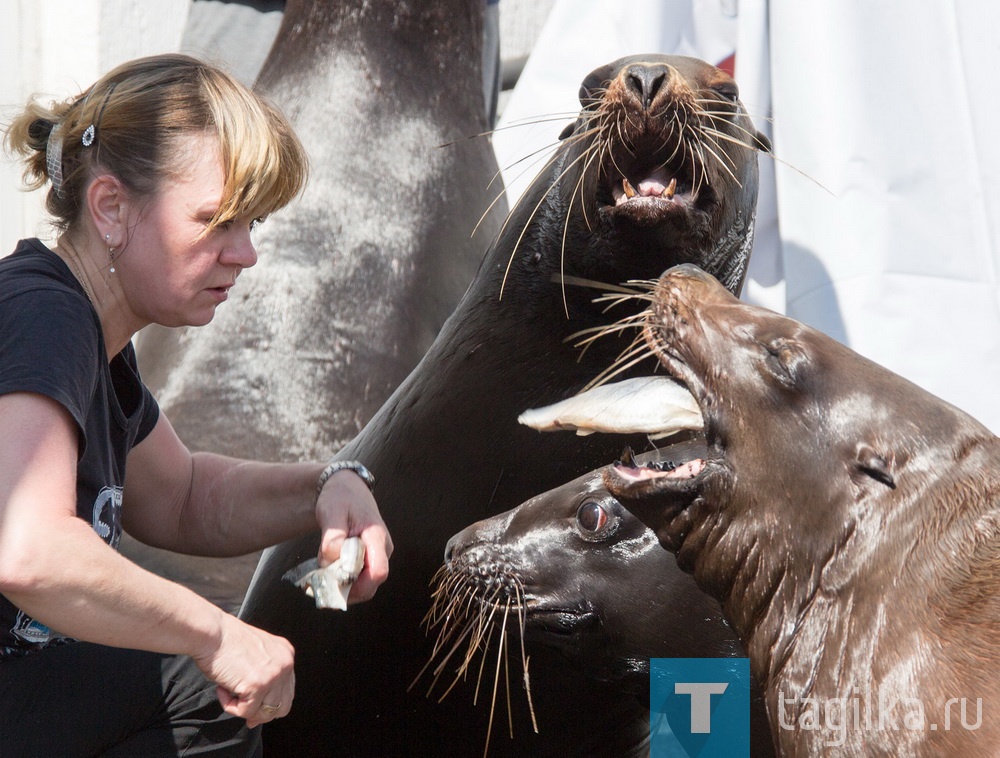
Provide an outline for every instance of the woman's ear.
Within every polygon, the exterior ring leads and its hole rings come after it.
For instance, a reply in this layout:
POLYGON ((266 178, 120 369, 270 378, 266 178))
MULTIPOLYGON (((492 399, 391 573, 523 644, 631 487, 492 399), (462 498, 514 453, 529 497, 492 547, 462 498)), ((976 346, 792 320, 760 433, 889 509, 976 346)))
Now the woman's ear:
POLYGON ((126 222, 128 196, 124 186, 118 178, 111 174, 101 174, 93 180, 87 190, 88 209, 93 223, 100 235, 111 242, 113 247, 120 245, 126 222))

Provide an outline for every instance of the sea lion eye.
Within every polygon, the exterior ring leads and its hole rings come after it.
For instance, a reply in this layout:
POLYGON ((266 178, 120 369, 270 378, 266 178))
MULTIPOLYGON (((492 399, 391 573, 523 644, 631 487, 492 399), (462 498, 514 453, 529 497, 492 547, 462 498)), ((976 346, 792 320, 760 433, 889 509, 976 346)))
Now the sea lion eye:
POLYGON ((738 102, 739 96, 738 86, 734 80, 726 80, 712 85, 712 88, 720 97, 733 103, 738 102))
POLYGON ((610 516, 603 506, 598 501, 585 501, 578 509, 576 517, 581 529, 589 533, 596 533, 605 528, 610 520, 610 516))
POLYGON ((762 344, 767 352, 766 362, 771 371, 785 383, 790 384, 795 383, 801 357, 801 353, 794 343, 780 336, 762 344))

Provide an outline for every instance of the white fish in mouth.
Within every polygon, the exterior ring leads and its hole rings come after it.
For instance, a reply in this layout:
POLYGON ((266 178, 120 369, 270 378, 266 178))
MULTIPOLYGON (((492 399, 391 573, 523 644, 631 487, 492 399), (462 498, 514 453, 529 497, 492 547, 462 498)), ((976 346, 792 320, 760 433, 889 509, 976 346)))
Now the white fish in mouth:
POLYGON ((525 411, 517 418, 520 423, 540 431, 575 430, 579 436, 596 432, 611 433, 645 433, 654 439, 665 437, 683 430, 700 430, 705 425, 696 400, 686 388, 668 377, 651 376, 631 379, 605 384, 549 406, 525 411))
POLYGON ((317 558, 309 559, 283 575, 284 579, 303 589, 308 596, 314 597, 317 608, 332 608, 347 610, 347 598, 353 584, 357 579, 364 566, 365 546, 358 537, 349 537, 344 540, 339 558, 324 568, 319 568, 317 558))

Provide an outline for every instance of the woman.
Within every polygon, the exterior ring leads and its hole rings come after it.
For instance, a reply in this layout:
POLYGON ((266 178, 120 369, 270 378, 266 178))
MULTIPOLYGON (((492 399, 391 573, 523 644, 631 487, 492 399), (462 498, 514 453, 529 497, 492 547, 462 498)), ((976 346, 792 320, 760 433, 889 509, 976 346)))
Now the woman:
POLYGON ((288 123, 277 111, 223 72, 186 56, 165 54, 120 65, 75 99, 46 109, 34 102, 7 129, 6 145, 26 158, 25 181, 35 189, 51 181, 46 203, 60 233, 52 249, 28 239, 0 262, 0 751, 5 755, 259 755, 259 724, 288 714, 294 695, 293 650, 288 642, 245 624, 188 590, 135 566, 115 551, 123 529, 148 544, 177 551, 221 557, 249 552, 320 527, 320 564, 336 560, 344 537, 358 534, 366 546, 366 564, 350 595, 352 602, 368 600, 387 575, 392 544, 369 488, 369 472, 356 462, 271 464, 242 461, 186 450, 138 376, 131 337, 146 324, 203 325, 210 321, 243 269, 256 263, 251 228, 297 195, 306 177, 306 158, 288 123))

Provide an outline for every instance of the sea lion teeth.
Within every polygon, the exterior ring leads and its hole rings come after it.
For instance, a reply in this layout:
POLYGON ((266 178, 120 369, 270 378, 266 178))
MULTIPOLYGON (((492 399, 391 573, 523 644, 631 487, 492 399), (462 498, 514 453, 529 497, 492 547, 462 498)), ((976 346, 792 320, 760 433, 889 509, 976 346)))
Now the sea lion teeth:
POLYGON ((557 403, 540 408, 527 410, 518 417, 519 422, 540 431, 575 430, 579 436, 596 432, 611 433, 644 433, 659 438, 684 430, 699 430, 703 428, 703 420, 696 400, 687 389, 669 377, 640 377, 603 385, 557 403))
POLYGON ((638 465, 635 460, 634 452, 630 446, 626 446, 616 464, 617 465, 632 467, 636 467, 638 465))
POLYGON ((667 187, 663 191, 662 195, 668 199, 672 199, 676 191, 677 185, 677 181, 676 177, 673 177, 667 187))
POLYGON ((339 559, 321 569, 316 558, 309 559, 284 574, 282 578, 303 589, 308 596, 314 597, 317 608, 335 608, 341 610, 347 610, 347 599, 351 588, 363 569, 365 554, 365 546, 357 536, 344 539, 339 559))
POLYGON ((639 193, 635 190, 629 182, 627 178, 623 178, 623 186, 624 196, 626 199, 630 199, 634 197, 639 193))

